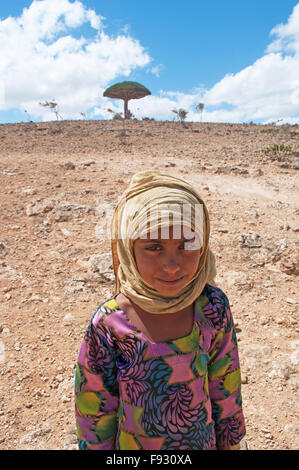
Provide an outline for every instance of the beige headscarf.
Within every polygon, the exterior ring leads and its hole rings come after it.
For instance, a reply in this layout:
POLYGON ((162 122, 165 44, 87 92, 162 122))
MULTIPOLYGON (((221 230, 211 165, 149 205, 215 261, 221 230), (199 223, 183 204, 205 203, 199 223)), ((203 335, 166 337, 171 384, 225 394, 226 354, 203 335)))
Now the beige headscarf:
POLYGON ((148 312, 159 314, 176 312, 190 305, 201 293, 206 283, 212 281, 216 275, 215 258, 209 247, 210 222, 208 212, 204 203, 195 189, 182 179, 157 172, 145 171, 133 175, 129 186, 120 199, 114 213, 111 228, 111 241, 115 282, 115 293, 122 293, 138 306, 148 312), (195 207, 201 208, 201 232, 199 236, 202 244, 199 264, 196 273, 186 286, 177 294, 173 296, 163 295, 142 279, 138 271, 134 254, 134 241, 148 231, 159 227, 163 227, 182 222, 182 207, 191 207, 190 215, 191 229, 197 233, 199 228, 195 207))

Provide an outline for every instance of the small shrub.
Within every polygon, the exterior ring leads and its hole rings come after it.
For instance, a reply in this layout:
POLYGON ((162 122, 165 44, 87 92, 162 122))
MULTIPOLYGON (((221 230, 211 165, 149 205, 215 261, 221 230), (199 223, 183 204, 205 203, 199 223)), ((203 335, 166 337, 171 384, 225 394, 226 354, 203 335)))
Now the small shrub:
POLYGON ((188 112, 188 111, 185 110, 181 108, 178 110, 175 109, 171 111, 176 114, 178 117, 178 118, 182 124, 183 124, 185 128, 186 127, 184 122, 187 116, 188 112))
POLYGON ((273 145, 268 147, 263 151, 267 154, 271 153, 272 154, 280 154, 293 153, 294 151, 294 149, 290 146, 286 146, 283 144, 275 144, 273 145))
POLYGON ((121 120, 123 119, 122 114, 123 113, 115 113, 112 119, 115 120, 121 120))
POLYGON ((275 133, 279 131, 279 129, 277 128, 267 128, 265 129, 261 129, 261 133, 275 133))

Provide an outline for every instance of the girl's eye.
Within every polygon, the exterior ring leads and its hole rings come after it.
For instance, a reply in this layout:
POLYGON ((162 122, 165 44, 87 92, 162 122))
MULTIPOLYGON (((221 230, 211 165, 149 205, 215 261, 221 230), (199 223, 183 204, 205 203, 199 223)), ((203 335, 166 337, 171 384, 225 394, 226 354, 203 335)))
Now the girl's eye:
MULTIPOLYGON (((193 244, 183 243, 178 247, 184 250, 188 250, 192 249, 193 244)), ((146 250, 153 251, 161 251, 159 250, 163 248, 159 245, 154 245, 147 247, 146 250)))
POLYGON ((158 251, 155 249, 160 248, 162 248, 158 245, 152 245, 154 246, 150 246, 146 248, 146 250, 153 251, 158 251))

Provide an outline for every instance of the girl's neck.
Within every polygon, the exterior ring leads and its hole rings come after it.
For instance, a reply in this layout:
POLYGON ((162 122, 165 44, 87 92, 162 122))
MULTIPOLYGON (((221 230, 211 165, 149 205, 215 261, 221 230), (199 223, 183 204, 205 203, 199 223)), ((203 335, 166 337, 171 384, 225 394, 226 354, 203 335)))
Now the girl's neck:
POLYGON ((123 311, 130 323, 134 325, 137 329, 139 331, 143 333, 153 342, 160 342, 172 340, 186 336, 192 331, 194 320, 194 308, 193 304, 186 308, 177 312, 168 314, 153 314, 144 310, 135 304, 128 298, 121 293, 115 297, 116 302, 123 311))
POLYGON ((192 309, 192 305, 186 307, 176 312, 168 313, 160 313, 162 314, 152 313, 147 311, 143 309, 132 301, 130 301, 137 313, 141 315, 156 317, 162 317, 166 319, 168 317, 170 317, 179 316, 188 312, 192 309))

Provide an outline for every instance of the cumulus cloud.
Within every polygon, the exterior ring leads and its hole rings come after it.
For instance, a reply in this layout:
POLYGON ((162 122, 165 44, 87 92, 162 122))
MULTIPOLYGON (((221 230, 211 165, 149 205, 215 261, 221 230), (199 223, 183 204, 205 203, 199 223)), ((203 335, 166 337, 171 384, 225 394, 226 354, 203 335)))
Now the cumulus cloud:
POLYGON ((263 57, 259 58, 256 62, 237 73, 227 75, 210 89, 205 92, 201 97, 206 106, 203 117, 207 121, 230 122, 245 122, 249 120, 257 122, 269 122, 276 121, 294 123, 299 123, 299 2, 294 8, 286 24, 275 26, 270 33, 274 38, 267 48, 263 57), (209 111, 210 106, 218 106, 217 110, 209 111))
POLYGON ((294 8, 294 9, 288 20, 287 24, 280 24, 274 27, 271 32, 271 35, 276 36, 276 39, 267 47, 267 52, 284 52, 293 53, 298 56, 299 54, 299 3, 294 8))
MULTIPOLYGON (((155 113, 164 114, 168 109, 168 116, 171 117, 171 109, 180 107, 188 111, 187 120, 196 121, 201 120, 200 113, 195 113, 195 107, 200 101, 205 104, 202 119, 207 122, 246 122, 251 121, 264 123, 273 122, 299 124, 299 2, 294 8, 286 24, 277 25, 271 30, 270 35, 273 39, 268 46, 263 57, 259 58, 252 64, 235 74, 228 74, 221 80, 208 90, 201 89, 189 94, 184 94, 177 92, 161 92, 157 102, 163 108, 155 113)), ((144 111, 147 112, 146 105, 144 111)))
POLYGON ((128 77, 134 69, 148 65, 151 59, 139 42, 124 33, 113 38, 104 32, 104 18, 85 6, 79 1, 71 2, 67 0, 44 0, 33 1, 29 7, 24 9, 20 18, 9 17, 0 22, 0 63, 1 89, 5 91, 1 93, 0 109, 18 108, 27 110, 31 116, 37 116, 47 120, 51 118, 47 109, 39 106, 38 102, 56 100, 63 110, 63 118, 73 118, 104 101, 102 94, 108 83, 120 75, 128 77), (85 25, 95 32, 92 37, 76 37, 77 29, 85 25))
MULTIPOLYGON (((154 65, 151 58, 137 39, 131 38, 128 27, 115 37, 105 33, 105 19, 79 1, 59 0, 35 0, 17 18, 9 17, 0 21, 0 110, 16 108, 29 111, 30 117, 47 120, 52 119, 49 110, 40 106, 38 102, 56 100, 65 119, 78 118, 80 112, 88 113, 88 117, 110 119, 112 114, 107 111, 108 107, 115 112, 123 112, 123 102, 119 100, 108 100, 102 96, 104 89, 120 76, 130 78, 135 69, 139 68, 158 77, 165 68, 162 64, 154 65), (88 35, 80 34, 83 26, 88 29, 88 35)), ((250 121, 266 123, 276 121, 294 123, 299 123, 299 2, 285 23, 274 26, 270 33, 270 39, 264 55, 238 73, 226 75, 210 89, 195 89, 189 93, 166 90, 139 100, 130 101, 130 109, 137 118, 148 117, 164 120, 175 119, 173 109, 183 108, 188 112, 187 121, 201 121, 201 113, 195 110, 198 103, 204 103, 202 120, 208 122, 246 122, 250 121)))

